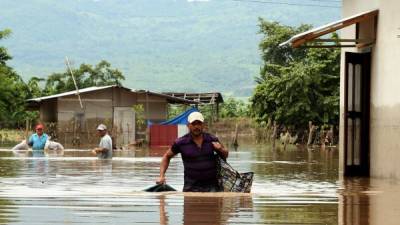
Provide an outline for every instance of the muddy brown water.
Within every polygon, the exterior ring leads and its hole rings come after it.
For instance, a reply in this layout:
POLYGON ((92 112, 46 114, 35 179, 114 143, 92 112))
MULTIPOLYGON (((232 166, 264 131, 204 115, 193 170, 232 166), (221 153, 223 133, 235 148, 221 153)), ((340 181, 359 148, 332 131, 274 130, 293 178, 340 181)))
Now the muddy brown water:
MULTIPOLYGON (((115 151, 113 160, 99 160, 91 155, 89 150, 79 150, 69 149, 62 152, 50 152, 44 155, 34 155, 30 152, 22 151, 14 152, 8 149, 0 149, 0 224, 172 224, 327 224, 370 224, 373 198, 381 199, 386 188, 393 188, 393 184, 385 186, 380 182, 358 179, 339 181, 338 174, 338 149, 332 149, 308 151, 304 149, 292 148, 285 151, 272 151, 269 146, 251 144, 241 146, 235 151, 231 150, 228 162, 240 172, 252 171, 256 173, 251 194, 223 193, 184 193, 180 192, 156 193, 142 192, 145 188, 153 185, 158 176, 160 157, 166 149, 158 149, 115 151)), ((180 157, 175 157, 171 162, 167 175, 167 183, 181 191, 183 184, 183 167, 180 157)), ((396 208, 385 214, 396 215, 396 208)))

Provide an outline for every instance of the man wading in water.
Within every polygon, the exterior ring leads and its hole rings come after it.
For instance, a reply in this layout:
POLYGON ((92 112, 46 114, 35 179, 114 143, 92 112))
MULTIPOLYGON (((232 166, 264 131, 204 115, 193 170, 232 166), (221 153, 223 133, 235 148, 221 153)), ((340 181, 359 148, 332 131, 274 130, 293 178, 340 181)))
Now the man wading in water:
POLYGON ((203 132, 204 128, 204 118, 202 114, 198 112, 192 112, 188 117, 188 123, 189 133, 177 139, 164 155, 160 165, 160 176, 156 183, 161 184, 166 182, 165 174, 170 162, 171 158, 180 153, 183 161, 184 169, 184 183, 183 192, 216 192, 220 190, 217 180, 216 157, 215 153, 225 159, 228 157, 228 150, 221 144, 217 138, 207 133, 203 132))
POLYGON ((113 150, 112 145, 112 139, 107 132, 107 128, 104 124, 100 124, 97 128, 97 133, 98 135, 101 139, 98 147, 92 150, 93 154, 95 154, 97 155, 99 159, 111 159, 112 157, 113 150))

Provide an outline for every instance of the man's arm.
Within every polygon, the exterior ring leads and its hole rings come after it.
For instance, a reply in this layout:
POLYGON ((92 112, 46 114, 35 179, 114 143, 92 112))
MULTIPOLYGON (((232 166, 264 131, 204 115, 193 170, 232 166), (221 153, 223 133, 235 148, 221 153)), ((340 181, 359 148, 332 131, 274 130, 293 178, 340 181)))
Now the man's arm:
POLYGON ((109 151, 112 151, 112 142, 111 138, 109 139, 101 139, 99 146, 99 147, 94 148, 92 151, 94 154, 102 153, 105 153, 109 151))
POLYGON ((100 147, 98 147, 93 150, 96 154, 99 153, 104 153, 108 151, 108 149, 106 148, 100 147))
POLYGON ((32 147, 33 145, 33 135, 31 135, 28 140, 27 145, 28 143, 28 146, 32 147))
POLYGON ((171 149, 167 149, 169 150, 163 155, 160 165, 160 175, 157 181, 155 182, 158 184, 165 184, 166 180, 165 178, 165 174, 168 168, 171 158, 175 156, 176 155, 171 149))
POLYGON ((214 148, 219 155, 224 159, 226 159, 228 157, 229 153, 228 149, 227 149, 219 142, 212 142, 212 143, 214 147, 214 148))

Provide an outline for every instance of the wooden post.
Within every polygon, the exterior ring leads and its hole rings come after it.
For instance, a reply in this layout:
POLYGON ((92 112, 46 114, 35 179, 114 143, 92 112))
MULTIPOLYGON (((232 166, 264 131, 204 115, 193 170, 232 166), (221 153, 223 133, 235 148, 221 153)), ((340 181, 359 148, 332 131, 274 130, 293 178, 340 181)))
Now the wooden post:
POLYGON ((90 138, 90 134, 89 130, 88 121, 86 117, 85 120, 85 124, 87 136, 87 144, 90 144, 91 142, 90 138))
POLYGON ((215 117, 215 113, 214 104, 211 104, 211 120, 210 120, 212 123, 216 121, 215 117))
POLYGON ((269 117, 268 120, 265 130, 266 130, 265 135, 265 140, 270 141, 271 141, 271 131, 273 131, 272 122, 272 121, 269 117))
POLYGON ((74 115, 73 126, 73 146, 76 146, 76 139, 77 141, 76 136, 76 128, 77 130, 76 121, 76 115, 74 115))
POLYGON ((217 101, 216 106, 216 121, 219 121, 219 104, 217 101))
MULTIPOLYGON (((135 140, 130 140, 130 135, 129 128, 130 130, 129 125, 129 123, 127 123, 127 139, 128 137, 127 145, 131 143, 134 143, 135 140)), ((124 133, 123 135, 125 136, 124 133)))
POLYGON ((277 123, 275 120, 273 123, 273 132, 271 137, 272 139, 272 149, 275 150, 275 145, 277 134, 277 123))
POLYGON ((334 129, 333 125, 331 125, 329 131, 327 133, 326 138, 329 144, 329 146, 332 146, 334 138, 334 129))
POLYGON ((237 141, 238 137, 238 123, 236 123, 235 133, 233 141, 233 145, 235 149, 236 150, 238 146, 238 139, 237 141))
POLYGON ((307 146, 310 146, 312 143, 312 139, 316 126, 312 124, 312 121, 309 121, 309 134, 307 144, 307 146))
POLYGON ((25 126, 26 124, 25 135, 25 140, 28 140, 29 130, 29 119, 26 119, 26 123, 25 126))
POLYGON ((283 140, 284 138, 283 142, 284 146, 284 150, 286 150, 287 145, 289 141, 290 135, 289 131, 286 131, 286 135, 285 133, 283 140))
POLYGON ((67 146, 67 136, 65 131, 63 132, 64 136, 64 146, 67 146))

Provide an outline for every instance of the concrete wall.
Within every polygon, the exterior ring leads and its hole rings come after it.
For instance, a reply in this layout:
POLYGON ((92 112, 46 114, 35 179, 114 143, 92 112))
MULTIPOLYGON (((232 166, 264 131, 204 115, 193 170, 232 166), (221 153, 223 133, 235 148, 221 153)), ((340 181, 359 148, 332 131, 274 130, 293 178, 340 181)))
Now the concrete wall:
MULTIPOLYGON (((344 52, 348 51, 357 52, 371 50, 372 54, 371 77, 371 93, 370 148, 370 171, 372 177, 393 178, 400 179, 400 173, 400 99, 399 95, 400 83, 399 65, 400 55, 400 15, 400 1, 396 0, 343 0, 343 18, 366 11, 375 9, 379 9, 379 14, 378 18, 376 43, 371 49, 352 49, 346 48, 342 49, 341 76, 341 96, 340 103, 341 107, 340 146, 343 150, 343 135, 344 131, 343 125, 344 113, 343 109, 344 105, 344 82, 343 78, 344 74, 344 52)), ((340 34, 341 38, 355 38, 355 26, 342 30, 340 34)), ((361 36, 371 33, 372 26, 365 25, 360 27, 361 36)), ((340 156, 341 160, 340 165, 340 170, 343 171, 343 151, 341 151, 340 156)))

